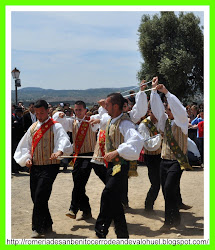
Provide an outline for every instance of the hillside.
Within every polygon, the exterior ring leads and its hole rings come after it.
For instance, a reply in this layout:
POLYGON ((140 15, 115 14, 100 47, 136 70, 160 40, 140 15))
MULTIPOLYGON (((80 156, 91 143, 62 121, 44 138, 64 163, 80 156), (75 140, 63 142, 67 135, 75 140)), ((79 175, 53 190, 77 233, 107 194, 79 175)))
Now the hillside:
MULTIPOLYGON (((61 90, 47 89, 31 87, 21 88, 23 89, 18 89, 18 101, 22 101, 25 103, 34 102, 39 99, 45 99, 46 101, 51 103, 68 102, 72 103, 78 100, 83 100, 87 103, 95 103, 100 99, 104 98, 109 94, 113 92, 123 92, 132 88, 134 88, 134 86, 129 86, 131 87, 117 88, 101 88, 82 90, 61 90)), ((12 96, 12 101, 14 104, 15 100, 15 90, 12 90, 11 94, 12 96)))

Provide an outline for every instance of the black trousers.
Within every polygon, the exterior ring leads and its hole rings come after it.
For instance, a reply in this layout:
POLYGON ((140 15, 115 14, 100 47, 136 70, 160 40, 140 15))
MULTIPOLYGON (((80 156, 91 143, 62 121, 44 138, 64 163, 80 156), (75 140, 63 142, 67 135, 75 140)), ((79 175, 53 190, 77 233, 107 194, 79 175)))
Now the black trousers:
POLYGON ((197 138, 197 146, 199 150, 201 157, 202 163, 204 163, 204 138, 197 138))
POLYGON ((129 202, 128 197, 128 177, 129 167, 129 163, 127 166, 126 164, 123 170, 125 170, 122 173, 121 188, 121 200, 122 204, 126 206, 126 204, 127 206, 129 202))
POLYGON ((123 181, 128 172, 129 165, 128 163, 121 166, 121 171, 113 176, 112 175, 112 170, 113 164, 109 162, 107 173, 106 184, 101 196, 100 211, 99 215, 96 222, 95 229, 97 236, 101 238, 105 238, 108 233, 108 230, 113 219, 116 232, 117 238, 129 238, 127 227, 126 218, 125 220, 124 210, 121 202, 122 184, 123 181))
MULTIPOLYGON (((72 171, 74 186, 72 193, 72 197, 71 204, 69 209, 73 211, 75 214, 80 210, 84 212, 84 213, 88 213, 91 212, 91 208, 89 203, 89 199, 87 195, 86 194, 86 189, 85 189, 88 179, 89 179, 92 168, 93 168, 97 176, 101 179, 103 183, 105 183, 106 177, 106 172, 107 170, 105 166, 96 164, 90 162, 91 160, 92 159, 84 158, 77 158, 74 165, 74 169, 72 171)), ((78 154, 81 156, 91 156, 94 154, 92 153, 88 153, 84 154, 78 154)))
POLYGON ((20 170, 21 169, 20 165, 16 163, 15 159, 13 157, 19 142, 20 141, 12 140, 12 146, 11 151, 12 149, 11 160, 11 167, 12 173, 14 173, 20 170))
POLYGON ((153 209, 154 203, 157 198, 160 188, 160 169, 161 155, 152 155, 144 154, 144 160, 148 169, 148 175, 151 185, 151 186, 147 194, 147 196, 145 202, 145 208, 148 209, 153 209))
POLYGON ((180 181, 182 173, 182 171, 178 162, 179 161, 173 160, 175 161, 161 159, 161 163, 160 167, 161 175, 161 180, 162 190, 165 201, 165 224, 170 225, 174 225, 179 224, 181 219, 180 216, 178 205, 179 201, 179 193, 180 181))
POLYGON ((50 197, 52 189, 52 186, 57 175, 59 171, 59 165, 50 165, 38 166, 34 165, 31 167, 30 178, 30 183, 31 197, 34 204, 33 210, 32 221, 32 230, 36 230, 38 233, 42 233, 53 224, 53 223, 49 210, 48 205, 48 201, 50 197))
POLYGON ((197 166, 201 164, 201 157, 199 157, 199 158, 192 153, 193 152, 188 151, 187 155, 188 157, 189 164, 192 166, 197 166))

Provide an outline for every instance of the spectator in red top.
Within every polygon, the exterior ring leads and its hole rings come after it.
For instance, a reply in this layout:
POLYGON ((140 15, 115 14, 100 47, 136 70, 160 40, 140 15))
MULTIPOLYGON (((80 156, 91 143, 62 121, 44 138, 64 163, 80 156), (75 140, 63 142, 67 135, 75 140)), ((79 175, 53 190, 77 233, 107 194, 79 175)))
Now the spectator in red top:
POLYGON ((204 121, 202 121, 198 123, 199 139, 198 137, 199 149, 201 155, 202 161, 203 164, 204 160, 204 121))

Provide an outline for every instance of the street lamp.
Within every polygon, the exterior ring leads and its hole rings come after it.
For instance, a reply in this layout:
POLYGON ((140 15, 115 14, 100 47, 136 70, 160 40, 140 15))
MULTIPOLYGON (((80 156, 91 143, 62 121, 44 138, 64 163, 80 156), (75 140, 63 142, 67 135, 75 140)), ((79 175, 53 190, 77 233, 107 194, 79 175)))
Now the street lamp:
POLYGON ((15 78, 15 90, 16 102, 16 106, 17 104, 17 87, 21 87, 21 80, 19 79, 20 71, 16 68, 14 68, 11 73, 13 78, 14 80, 15 78))

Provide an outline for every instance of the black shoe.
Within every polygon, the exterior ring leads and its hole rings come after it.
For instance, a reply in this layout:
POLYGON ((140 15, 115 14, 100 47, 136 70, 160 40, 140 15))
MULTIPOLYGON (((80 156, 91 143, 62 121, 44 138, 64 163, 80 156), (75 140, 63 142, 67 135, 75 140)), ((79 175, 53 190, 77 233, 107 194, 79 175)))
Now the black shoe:
POLYGON ((145 207, 145 210, 148 211, 152 211, 153 209, 153 207, 145 207))
POLYGON ((32 230, 31 238, 40 238, 41 237, 41 233, 39 233, 35 230, 32 230))
POLYGON ((82 216, 76 220, 78 220, 78 221, 82 220, 86 220, 92 218, 92 216, 91 212, 83 212, 82 216))
POLYGON ((13 170, 12 173, 17 174, 19 174, 19 171, 17 170, 13 170))
POLYGON ((179 209, 188 210, 192 208, 192 206, 186 205, 183 203, 182 202, 179 206, 179 209))
POLYGON ((158 230, 162 233, 168 233, 170 231, 171 227, 172 226, 164 223, 163 226, 158 230))
POLYGON ((95 227, 96 236, 99 238, 104 239, 106 238, 106 235, 104 233, 104 229, 101 229, 99 230, 95 227))
POLYGON ((106 239, 106 236, 104 234, 96 232, 96 236, 101 239, 106 239))
POLYGON ((44 233, 49 233, 53 232, 53 230, 52 225, 50 226, 44 230, 44 233))
POLYGON ((148 212, 152 212, 153 210, 153 206, 145 206, 145 211, 148 212))
POLYGON ((122 202, 122 204, 124 211, 130 208, 128 204, 123 204, 122 202))
POLYGON ((76 215, 72 210, 68 210, 70 211, 66 213, 66 216, 72 219, 76 219, 76 215))

